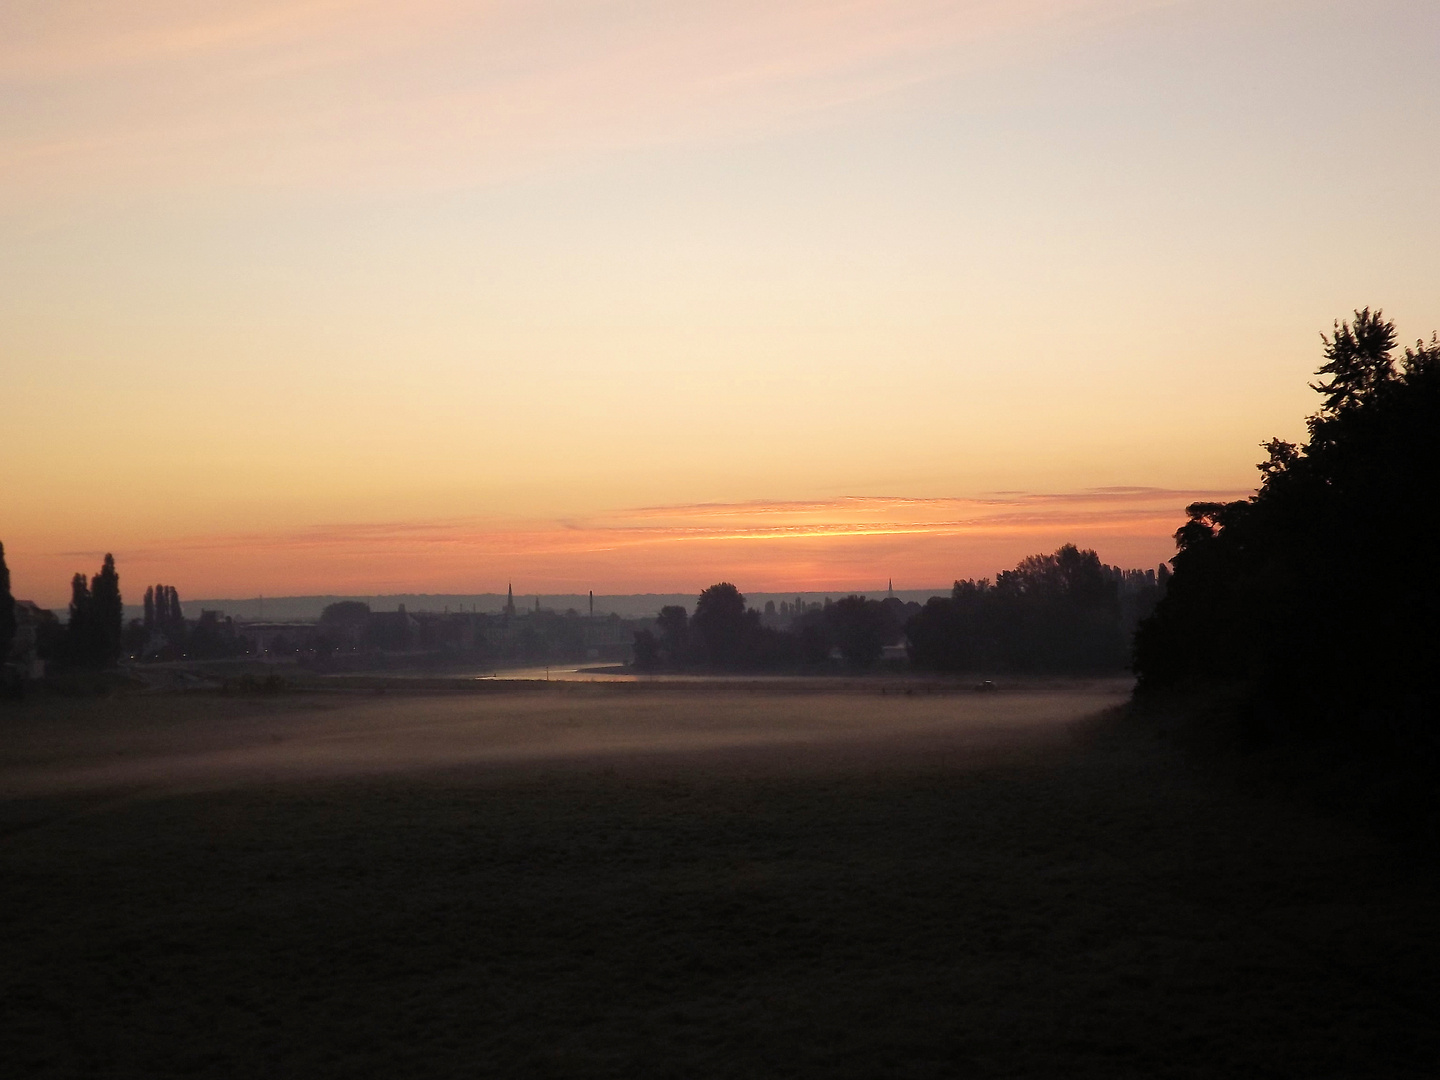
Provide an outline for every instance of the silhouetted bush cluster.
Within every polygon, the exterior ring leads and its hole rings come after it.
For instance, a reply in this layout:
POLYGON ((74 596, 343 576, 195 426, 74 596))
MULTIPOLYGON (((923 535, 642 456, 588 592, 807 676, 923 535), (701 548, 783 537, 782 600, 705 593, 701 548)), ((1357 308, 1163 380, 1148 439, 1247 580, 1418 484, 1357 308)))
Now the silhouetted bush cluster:
POLYGON ((1260 716, 1285 716, 1341 728, 1399 724, 1436 736, 1435 716, 1440 697, 1440 489, 1440 341, 1421 342, 1396 358, 1394 325, 1366 308, 1325 340, 1320 409, 1308 419, 1309 441, 1305 446, 1271 439, 1258 491, 1245 501, 1193 504, 1175 538, 1174 576, 1167 595, 1136 637, 1135 664, 1142 691, 1187 688, 1226 680, 1243 685, 1260 716))

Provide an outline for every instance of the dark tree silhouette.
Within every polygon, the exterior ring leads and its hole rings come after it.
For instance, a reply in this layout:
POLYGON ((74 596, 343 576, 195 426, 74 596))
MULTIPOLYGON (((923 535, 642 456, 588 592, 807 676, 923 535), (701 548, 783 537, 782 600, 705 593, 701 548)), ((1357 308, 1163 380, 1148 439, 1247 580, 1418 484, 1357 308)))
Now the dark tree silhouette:
POLYGON ((812 606, 803 610, 792 624, 792 634, 795 639, 795 648, 800 662, 810 667, 817 667, 826 664, 835 645, 834 628, 825 609, 817 606, 812 606))
POLYGON ((1126 668, 1129 635, 1138 621, 1150 612, 1164 585, 1154 571, 1124 571, 1101 563, 1095 553, 1067 545, 1052 554, 1032 556, 1001 575, 999 582, 956 582, 952 597, 934 599, 924 607, 891 597, 878 601, 855 595, 819 604, 782 605, 772 621, 785 620, 782 626, 768 625, 734 585, 723 581, 706 589, 699 597, 692 617, 680 606, 663 608, 653 629, 640 630, 634 637, 635 662, 641 670, 702 669, 761 671, 821 671, 832 668, 837 657, 856 672, 873 666, 888 644, 908 643, 912 662, 920 669, 944 671, 995 671, 1118 672, 1126 668))
POLYGON ((187 635, 186 646, 187 654, 195 658, 210 659, 242 655, 247 649, 246 641, 235 634, 233 623, 228 617, 223 619, 217 610, 202 611, 193 631, 187 635))
POLYGON ((183 638, 186 630, 186 624, 177 589, 173 586, 167 586, 167 631, 172 637, 179 639, 183 638))
POLYGON ((11 589, 10 574, 6 563, 3 543, 0 543, 0 665, 4 664, 10 653, 16 634, 17 627, 14 598, 11 589))
POLYGON ((670 605, 662 608, 657 619, 657 626, 659 633, 658 645, 660 662, 672 664, 683 664, 688 659, 690 651, 689 618, 685 607, 677 605, 670 605))
POLYGON ((154 630, 156 623, 155 586, 147 586, 144 596, 143 603, 144 612, 143 617, 143 627, 147 635, 154 630))
POLYGON ((123 630, 123 601, 113 555, 106 553, 100 572, 92 579, 90 594, 91 608, 89 662, 99 665, 113 664, 120 657, 123 630))
POLYGON ((1353 324, 1336 320, 1333 339, 1323 336, 1325 362, 1317 371, 1317 375, 1328 376, 1330 380, 1311 385, 1313 389, 1325 396, 1325 401, 1316 419, 1320 418, 1333 419, 1349 408, 1359 405, 1373 397, 1380 386, 1395 376, 1392 354, 1397 341, 1394 324, 1383 319, 1383 311, 1377 310, 1372 314, 1368 307, 1356 312, 1353 324))
POLYGON ((1328 728, 1396 728, 1440 732, 1434 716, 1440 703, 1440 589, 1435 538, 1440 535, 1440 341, 1433 337, 1396 357, 1394 325, 1366 308, 1324 340, 1320 409, 1306 421, 1311 439, 1304 446, 1269 440, 1259 490, 1248 499, 1226 504, 1195 503, 1175 536, 1174 573, 1166 597, 1136 635, 1135 664, 1142 692, 1229 683, 1238 685, 1257 706, 1252 715, 1285 716, 1328 728))
POLYGON ((72 591, 64 640, 65 659, 77 665, 88 665, 91 661, 91 652, 94 633, 91 628, 93 620, 93 605, 89 583, 84 573, 78 572, 72 577, 72 591))
POLYGON ((743 663, 759 628, 758 615, 747 611, 744 597, 733 584, 722 582, 705 589, 699 596, 690 627, 698 641, 704 661, 718 667, 734 667, 743 663))
POLYGON ((956 582, 950 598, 934 598, 905 625, 912 661, 917 667, 940 671, 1095 672, 1123 670, 1127 653, 1126 605, 1122 603, 1122 584, 1134 621, 1160 591, 1153 578, 1103 565, 1095 552, 1067 544, 1051 554, 1028 556, 1012 570, 1001 572, 993 584, 987 579, 956 582))
POLYGON ((653 671, 659 669, 662 665, 659 641, 650 629, 642 629, 635 632, 633 642, 633 651, 634 665, 638 670, 647 671, 653 671))
POLYGON ((879 659, 885 643, 886 615, 879 602, 855 594, 836 601, 825 613, 832 628, 835 642, 847 666, 857 670, 869 667, 879 659))
POLYGON ((72 580, 72 595, 63 643, 63 658, 74 666, 95 668, 113 664, 120 656, 123 639, 123 602, 113 555, 107 553, 100 571, 87 583, 84 573, 76 573, 72 580))

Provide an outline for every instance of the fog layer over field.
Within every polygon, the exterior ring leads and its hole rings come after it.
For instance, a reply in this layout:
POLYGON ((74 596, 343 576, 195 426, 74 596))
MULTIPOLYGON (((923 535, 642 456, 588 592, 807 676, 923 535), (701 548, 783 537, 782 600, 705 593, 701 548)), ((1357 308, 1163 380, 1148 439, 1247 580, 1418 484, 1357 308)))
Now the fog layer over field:
POLYGON ((47 708, 8 726, 0 785, 14 796, 142 786, 153 791, 221 787, 276 780, 416 771, 540 760, 582 762, 603 757, 640 761, 708 753, 747 753, 769 768, 803 770, 859 755, 911 754, 982 755, 1001 749, 1064 740, 1068 723, 1124 700, 1128 680, 1099 680, 987 694, 923 683, 908 685, 861 682, 837 691, 836 684, 796 680, 791 683, 620 685, 549 684, 477 687, 474 693, 441 695, 369 693, 271 699, 192 695, 47 703, 47 708))

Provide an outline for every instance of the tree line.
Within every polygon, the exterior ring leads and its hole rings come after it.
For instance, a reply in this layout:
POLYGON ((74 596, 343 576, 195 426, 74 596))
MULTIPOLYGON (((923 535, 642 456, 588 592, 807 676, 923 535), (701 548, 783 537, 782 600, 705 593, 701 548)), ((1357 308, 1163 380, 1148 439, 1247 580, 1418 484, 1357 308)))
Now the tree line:
POLYGON ((799 609, 786 630, 764 624, 761 612, 747 606, 744 595, 730 582, 720 582, 704 590, 697 599, 693 616, 682 606, 667 606, 660 611, 655 630, 645 629, 635 633, 634 660, 636 667, 646 671, 702 669, 729 670, 780 670, 823 665, 835 651, 850 668, 860 669, 871 666, 904 625, 907 606, 895 598, 877 601, 851 595, 836 602, 799 609))
POLYGON ((1102 673, 1123 671, 1128 666, 1132 631, 1163 594, 1169 572, 1124 570, 1102 564, 1096 552, 1066 545, 1053 553, 1030 556, 995 579, 955 581, 950 597, 934 597, 924 605, 853 595, 820 605, 797 605, 787 627, 769 626, 763 614, 748 607, 738 588, 727 581, 708 587, 699 596, 692 616, 680 605, 662 609, 653 628, 636 632, 634 648, 635 664, 640 670, 819 670, 839 664, 853 672, 873 668, 890 645, 902 646, 910 665, 921 670, 957 673, 1102 673))
POLYGON ((147 634, 162 633, 174 639, 183 639, 186 631, 186 624, 177 589, 173 586, 159 584, 147 587, 144 595, 142 628, 147 634))
POLYGON ((1066 544, 1052 554, 1030 556, 994 579, 956 581, 949 598, 934 598, 905 626, 912 662, 920 669, 951 672, 1084 673, 1120 672, 1128 666, 1135 627, 1152 610, 1167 587, 1169 573, 1163 565, 1156 571, 1125 570, 1103 564, 1096 552, 1066 544))
MULTIPOLYGON (((76 668, 100 668, 115 663, 121 654, 123 625, 123 601, 113 555, 107 553, 98 572, 90 578, 78 571, 72 579, 68 621, 63 627, 53 621, 39 628, 42 635, 35 644, 41 656, 76 668)), ((10 655, 17 636, 18 620, 3 544, 0 544, 0 668, 10 655)))
MULTIPOLYGON (((114 665, 124 655, 168 659, 229 656, 244 651, 244 643, 236 638, 231 627, 222 625, 216 612, 204 612, 195 623, 186 619, 176 587, 161 584, 147 587, 144 597, 143 618, 125 621, 119 575, 113 554, 106 553, 99 571, 90 577, 79 571, 72 578, 67 620, 63 625, 51 617, 30 631, 35 655, 61 670, 98 670, 114 665)), ((3 547, 0 543, 0 662, 11 655, 16 640, 18 619, 3 547)))
POLYGON ((1259 488, 1249 498, 1226 503, 1196 502, 1175 535, 1174 573, 1167 594, 1136 634, 1135 665, 1142 694, 1228 685, 1241 691, 1253 718, 1332 729, 1403 728, 1436 740, 1440 687, 1440 382, 1440 339, 1423 340, 1397 354, 1395 324, 1367 307, 1323 337, 1323 362, 1313 385, 1321 405, 1307 420, 1308 441, 1301 445, 1274 438, 1266 443, 1259 488))

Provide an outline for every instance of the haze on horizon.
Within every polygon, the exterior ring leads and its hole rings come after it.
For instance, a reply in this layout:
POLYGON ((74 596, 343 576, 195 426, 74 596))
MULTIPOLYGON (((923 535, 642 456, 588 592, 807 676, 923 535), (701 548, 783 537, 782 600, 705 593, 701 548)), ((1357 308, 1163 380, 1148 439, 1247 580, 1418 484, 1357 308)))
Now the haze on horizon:
POLYGON ((1249 491, 1262 438, 1301 436, 1321 330, 1359 305, 1382 305, 1409 340, 1440 326, 1439 216, 1434 210, 1440 7, 1400 1, 1069 0, 741 3, 348 1, 11 1, 0 13, 0 363, 6 412, 1 532, 17 595, 61 605, 70 574, 113 550, 125 582, 173 580, 185 595, 456 592, 685 592, 725 577, 752 591, 943 584, 1073 540, 1124 566, 1160 562, 1187 501, 1249 491))

